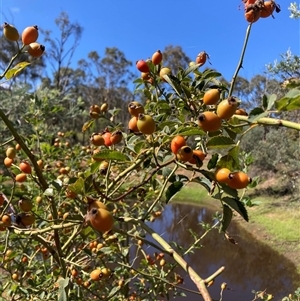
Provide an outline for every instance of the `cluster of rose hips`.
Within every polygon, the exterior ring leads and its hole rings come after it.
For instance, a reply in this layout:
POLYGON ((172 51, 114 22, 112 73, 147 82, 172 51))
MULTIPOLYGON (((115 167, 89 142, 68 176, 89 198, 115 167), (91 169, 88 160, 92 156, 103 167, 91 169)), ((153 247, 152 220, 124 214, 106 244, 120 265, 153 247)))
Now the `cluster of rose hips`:
MULTIPOLYGON (((4 164, 7 168, 11 168, 13 166, 18 169, 19 173, 15 175, 14 181, 21 184, 27 180, 27 176, 32 174, 32 168, 29 162, 25 160, 18 160, 19 161, 18 165, 15 164, 17 160, 17 152, 21 150, 21 146, 17 143, 15 147, 9 146, 6 150, 6 156, 4 160, 4 164)), ((25 227, 29 226, 33 224, 35 220, 35 216, 31 211, 33 207, 32 201, 26 198, 19 199, 18 205, 19 209, 23 212, 18 213, 15 217, 16 217, 15 223, 21 227, 25 227)), ((8 213, 2 213, 0 225, 0 230, 3 231, 7 229, 5 228, 10 226, 12 222, 11 216, 14 214, 15 216, 15 210, 11 210, 9 206, 8 213)), ((4 194, 0 194, 0 206, 3 205, 5 198, 4 194)), ((43 164, 42 160, 38 160, 38 164, 41 169, 43 164)))
POLYGON ((201 167, 204 159, 205 159, 206 155, 202 150, 194 149, 194 150, 189 146, 186 143, 186 141, 184 137, 180 135, 177 135, 172 139, 170 147, 171 147, 171 151, 176 155, 177 160, 181 161, 182 162, 187 162, 191 164, 195 164, 200 167, 201 167))
MULTIPOLYGON (((19 164, 18 168, 20 172, 15 177, 15 181, 21 183, 25 182, 27 178, 27 174, 28 175, 32 173, 32 168, 29 162, 24 160, 21 160, 19 164)), ((15 147, 11 147, 11 146, 6 149, 6 156, 4 159, 4 165, 8 168, 10 168, 15 162, 17 158, 17 151, 21 150, 21 148, 19 144, 15 144, 17 145, 15 147)), ((43 166, 43 161, 38 159, 37 163, 40 168, 44 167, 43 166)))
POLYGON ((245 173, 241 171, 238 171, 232 172, 227 168, 221 167, 223 168, 217 168, 215 172, 215 178, 218 183, 222 183, 227 185, 231 188, 236 189, 241 189, 246 188, 251 181, 252 181, 250 177, 245 173))
MULTIPOLYGON (((33 57, 39 57, 43 54, 45 50, 45 46, 40 44, 41 43, 36 42, 39 35, 38 28, 35 24, 35 26, 30 26, 25 28, 22 33, 21 36, 22 44, 23 42, 22 48, 25 47, 25 48, 29 54, 33 57)), ((3 25, 3 34, 7 40, 14 42, 18 42, 20 38, 20 36, 18 30, 12 25, 5 22, 3 25)))
MULTIPOLYGON (((90 138, 90 142, 94 145, 96 146, 100 146, 104 145, 107 147, 117 144, 121 142, 123 137, 122 131, 118 130, 117 130, 112 133, 107 129, 101 133, 93 133, 90 138)), ((104 103, 100 106, 99 106, 95 104, 90 107, 90 111, 89 114, 93 119, 97 119, 107 112, 108 108, 108 103, 104 103)))
POLYGON ((253 23, 257 21, 258 21, 259 18, 266 18, 272 16, 274 19, 273 12, 279 13, 280 11, 280 6, 273 0, 268 1, 258 0, 243 0, 245 12, 245 18, 249 23, 253 23))
POLYGON ((242 115, 246 115, 243 110, 239 110, 237 113, 239 102, 237 98, 233 96, 231 96, 221 101, 220 102, 221 90, 216 88, 213 88, 206 91, 202 99, 204 104, 208 106, 215 106, 215 112, 211 111, 206 111, 202 113, 198 116, 198 125, 205 131, 210 132, 214 132, 220 129, 222 124, 222 120, 227 120, 231 118, 234 114, 238 113, 242 115))
POLYGON ((145 114, 145 110, 143 105, 137 101, 133 101, 128 104, 128 110, 131 115, 131 118, 128 123, 128 128, 130 132, 137 134, 141 133, 143 134, 150 135, 154 133, 156 129, 156 124, 154 120, 151 115, 145 114))
MULTIPOLYGON (((202 100, 203 104, 209 109, 199 114, 197 122, 200 128, 206 132, 216 132, 221 129, 222 121, 227 121, 234 115, 247 115, 246 111, 239 107, 239 101, 234 95, 222 100, 221 97, 222 90, 218 88, 211 88, 205 92, 202 100)), ((135 133, 152 134, 155 132, 155 123, 152 117, 149 115, 144 114, 144 109, 143 105, 135 101, 128 104, 128 110, 132 117, 128 123, 128 127, 130 131, 135 133)), ((183 136, 177 135, 171 140, 171 151, 176 155, 176 159, 180 162, 194 164, 201 167, 206 156, 206 153, 198 149, 193 149, 186 144, 186 140, 183 136)), ((232 188, 239 189, 245 188, 252 180, 244 173, 239 171, 235 172, 228 171, 228 174, 220 181, 220 177, 216 177, 216 181, 220 183, 225 183, 232 188)), ((153 54, 153 55, 151 60, 139 60, 136 64, 138 70, 142 72, 141 75, 142 79, 148 81, 151 79, 155 78, 153 72, 151 72, 151 64, 160 65, 162 61, 162 53, 158 51, 153 54)), ((204 50, 197 55, 195 63, 201 66, 204 64, 209 57, 207 53, 204 50)), ((160 72, 159 72, 159 76, 163 82, 164 79, 160 72)), ((155 71, 159 71, 158 67, 155 71)))

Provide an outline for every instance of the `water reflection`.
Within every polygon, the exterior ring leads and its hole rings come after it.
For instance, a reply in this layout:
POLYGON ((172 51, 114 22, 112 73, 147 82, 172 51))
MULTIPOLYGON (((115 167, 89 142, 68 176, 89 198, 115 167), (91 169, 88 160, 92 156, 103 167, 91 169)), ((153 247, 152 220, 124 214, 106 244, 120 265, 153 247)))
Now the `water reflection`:
MULTIPOLYGON (((249 232, 245 230, 233 221, 229 228, 230 235, 239 243, 235 245, 229 242, 220 235, 217 230, 213 230, 205 237, 201 243, 204 247, 198 249, 192 254, 185 257, 186 261, 204 278, 210 275, 222 266, 226 267, 224 273, 216 279, 215 283, 210 289, 212 298, 218 300, 220 296, 220 286, 222 282, 226 282, 231 290, 226 290, 223 295, 223 301, 244 301, 251 300, 255 297, 251 290, 264 290, 275 295, 277 300, 281 300, 287 294, 294 291, 298 286, 300 282, 300 278, 296 271, 296 267, 291 262, 268 246, 259 241, 249 232)), ((154 222, 150 224, 152 228, 162 235, 167 241, 174 241, 183 246, 186 247, 193 243, 193 238, 189 231, 189 228, 200 234, 204 232, 199 222, 211 223, 215 211, 190 205, 174 203, 167 205, 161 217, 154 222)), ((185 286, 193 290, 197 289, 187 276, 179 270, 182 277, 184 275, 185 286)), ((188 298, 179 298, 176 300, 200 300, 199 297, 192 294, 186 293, 188 298)))

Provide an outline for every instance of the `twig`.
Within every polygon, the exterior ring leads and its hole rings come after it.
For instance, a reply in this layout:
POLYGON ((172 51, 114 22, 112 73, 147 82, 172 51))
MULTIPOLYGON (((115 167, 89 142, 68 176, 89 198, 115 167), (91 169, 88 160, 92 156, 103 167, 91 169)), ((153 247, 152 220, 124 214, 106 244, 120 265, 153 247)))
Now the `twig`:
POLYGON ((257 124, 273 126, 282 126, 300 131, 300 124, 295 122, 279 119, 277 119, 265 117, 260 118, 256 120, 253 120, 249 119, 249 116, 237 115, 233 115, 233 117, 243 121, 245 121, 251 124, 257 124))
POLYGON ((228 97, 232 96, 233 91, 236 80, 240 69, 242 68, 243 62, 244 57, 248 41, 250 34, 252 23, 250 23, 247 28, 246 33, 246 34, 243 46, 242 51, 239 62, 232 79, 231 84, 228 95, 228 97))

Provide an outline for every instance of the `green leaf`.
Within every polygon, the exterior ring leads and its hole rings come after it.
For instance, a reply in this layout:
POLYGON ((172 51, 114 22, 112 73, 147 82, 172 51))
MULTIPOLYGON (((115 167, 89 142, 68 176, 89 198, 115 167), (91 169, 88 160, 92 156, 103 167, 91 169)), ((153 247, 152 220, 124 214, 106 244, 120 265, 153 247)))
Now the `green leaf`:
POLYGON ((231 170, 235 170, 239 169, 240 166, 239 161, 239 153, 240 149, 239 146, 235 146, 228 151, 227 155, 222 156, 218 162, 217 165, 220 167, 225 167, 231 170))
POLYGON ((90 120, 87 122, 86 121, 82 127, 82 132, 85 132, 88 128, 89 130, 89 127, 93 124, 95 120, 94 119, 90 120))
POLYGON ((268 101, 267 110, 271 110, 274 105, 275 102, 277 98, 277 95, 275 94, 270 95, 268 97, 268 101))
POLYGON ((262 98, 262 105, 264 110, 268 109, 267 108, 268 103, 268 99, 267 95, 264 94, 262 98))
POLYGON ((116 285, 112 288, 112 289, 107 297, 108 300, 112 298, 121 288, 120 286, 116 285))
POLYGON ((300 109, 300 90, 296 89, 292 89, 294 90, 289 91, 284 97, 279 100, 275 102, 275 106, 277 110, 282 111, 288 111, 300 109))
POLYGON ((84 195, 85 193, 85 183, 83 178, 78 178, 75 183, 68 185, 68 190, 69 190, 78 194, 80 194, 84 195))
POLYGON ((142 150, 144 145, 145 145, 145 141, 138 141, 134 146, 134 151, 138 154, 139 154, 141 150, 142 150))
POLYGON ((90 165, 90 173, 92 174, 96 173, 99 169, 99 167, 101 163, 102 162, 96 161, 94 162, 90 165))
POLYGON ((211 191, 211 181, 208 179, 204 177, 196 177, 198 178, 193 178, 192 181, 193 182, 200 184, 202 186, 209 192, 211 191))
POLYGON ((166 75, 166 73, 163 77, 170 85, 177 94, 178 95, 180 96, 181 94, 181 88, 179 84, 175 81, 174 82, 174 78, 177 78, 175 77, 170 75, 166 75))
POLYGON ((264 111, 262 108, 258 107, 253 109, 252 109, 249 114, 249 117, 259 115, 265 112, 264 111))
POLYGON ((210 138, 207 142, 206 146, 210 149, 221 149, 226 148, 230 146, 234 146, 235 145, 235 141, 230 138, 226 136, 217 136, 210 138))
MULTIPOLYGON (((164 167, 162 170, 162 175, 165 177, 163 178, 168 178, 172 172, 172 169, 168 167, 164 167)), ((174 174, 170 177, 169 182, 174 182, 176 181, 176 177, 174 174)))
POLYGON ((254 109, 250 112, 250 114, 248 120, 253 122, 254 121, 259 120, 259 119, 264 117, 270 114, 269 113, 268 111, 265 111, 261 108, 256 108, 254 109))
POLYGON ((159 128, 163 129, 163 128, 167 126, 167 127, 174 128, 177 124, 178 126, 178 122, 172 121, 166 120, 168 121, 164 121, 160 123, 159 124, 159 128))
POLYGON ((185 127, 182 127, 176 131, 176 134, 179 134, 183 136, 191 136, 198 135, 202 136, 206 134, 202 129, 198 128, 195 127, 195 128, 186 129, 185 127))
POLYGON ((191 93, 188 87, 187 87, 183 84, 182 83, 181 87, 183 90, 183 91, 187 98, 191 98, 191 93))
POLYGON ((244 204, 238 200, 230 197, 226 197, 222 198, 223 203, 224 202, 233 209, 237 212, 247 221, 249 221, 248 214, 244 204))
POLYGON ((189 177, 186 176, 181 174, 176 174, 175 177, 176 177, 176 181, 185 182, 189 181, 189 177))
POLYGON ((203 79, 214 78, 222 76, 222 74, 211 69, 208 69, 204 71, 202 77, 203 79))
POLYGON ((237 134, 235 130, 236 129, 234 129, 227 127, 226 126, 225 130, 230 138, 234 140, 236 138, 237 134))
POLYGON ((200 64, 197 64, 193 65, 189 67, 183 71, 182 75, 183 79, 185 77, 196 70, 200 67, 200 64))
POLYGON ((95 159, 116 160, 114 161, 128 161, 129 159, 126 155, 119 151, 106 149, 102 149, 104 150, 101 150, 96 154, 92 157, 95 159))
POLYGON ((221 231, 225 232, 227 229, 232 219, 233 213, 231 208, 226 205, 223 206, 223 211, 222 224, 221 231))
POLYGON ((152 94, 151 93, 148 89, 144 89, 143 92, 146 98, 151 99, 152 94))
POLYGON ((208 180, 212 181, 216 180, 215 179, 214 173, 206 170, 201 170, 201 174, 205 176, 208 180))
POLYGON ((172 198, 173 197, 181 190, 184 184, 182 182, 178 181, 177 181, 173 183, 168 187, 165 194, 166 198, 166 203, 168 203, 172 198))
POLYGON ((21 62, 19 63, 9 70, 8 71, 5 75, 5 78, 8 80, 12 78, 13 77, 14 77, 19 73, 26 67, 31 64, 27 62, 21 62))
POLYGON ((207 167, 209 170, 215 168, 219 157, 220 156, 216 153, 214 153, 211 158, 207 164, 207 167))
POLYGON ((223 192, 227 195, 233 197, 234 199, 238 199, 238 191, 235 189, 231 188, 225 184, 221 183, 218 184, 222 187, 223 192))

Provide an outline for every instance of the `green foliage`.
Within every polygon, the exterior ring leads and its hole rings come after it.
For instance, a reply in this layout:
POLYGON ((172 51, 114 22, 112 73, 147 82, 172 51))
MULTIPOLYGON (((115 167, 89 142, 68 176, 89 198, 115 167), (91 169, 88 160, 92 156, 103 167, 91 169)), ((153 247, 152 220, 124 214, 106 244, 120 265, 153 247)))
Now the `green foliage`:
MULTIPOLYGON (((71 23, 65 13, 55 20, 62 33, 59 40, 47 39, 52 46, 50 52, 52 60, 60 62, 54 69, 53 79, 45 78, 40 88, 33 92, 27 86, 15 85, 12 91, 4 90, 0 109, 2 141, 1 148, 2 158, 12 156, 12 165, 3 165, 0 186, 2 200, 0 228, 3 242, 0 246, 0 267, 7 276, 1 292, 11 298, 61 300, 84 300, 93 298, 111 300, 174 298, 183 294, 182 283, 184 279, 173 270, 179 268, 188 273, 198 289, 195 293, 209 300, 206 285, 221 273, 221 269, 204 279, 186 263, 184 256, 198 247, 202 237, 191 231, 194 241, 190 246, 180 246, 175 241, 171 244, 153 230, 150 223, 162 214, 165 204, 170 201, 190 182, 205 188, 211 198, 221 209, 223 213, 216 213, 213 221, 202 225, 206 235, 216 227, 232 243, 227 230, 235 212, 245 220, 249 219, 246 205, 254 206, 246 195, 248 188, 257 186, 257 177, 251 184, 247 174, 242 193, 233 188, 232 181, 242 181, 229 175, 224 181, 217 182, 215 177, 216 168, 227 167, 232 171, 247 171, 253 159, 246 151, 253 151, 253 145, 247 143, 248 132, 254 132, 257 124, 274 125, 274 113, 298 109, 299 89, 292 90, 282 98, 266 93, 251 107, 250 116, 234 115, 227 120, 222 120, 218 131, 203 130, 197 119, 202 112, 216 111, 218 104, 210 106, 204 104, 202 99, 205 92, 213 87, 221 90, 221 101, 232 95, 233 87, 223 81, 220 72, 208 68, 203 70, 200 65, 188 65, 188 59, 178 50, 167 48, 165 64, 170 61, 171 74, 160 77, 161 64, 155 65, 149 60, 149 80, 135 80, 135 94, 147 100, 142 106, 145 113, 151 116, 156 124, 156 131, 150 135, 144 135, 138 131, 126 132, 129 117, 127 106, 134 96, 126 86, 132 74, 127 73, 131 64, 117 48, 107 48, 103 59, 95 52, 91 52, 87 61, 83 60, 78 65, 83 67, 73 71, 69 63, 62 64, 63 50, 61 46, 73 36, 75 41, 70 50, 74 52, 82 30, 78 23, 71 23), (209 160, 204 162, 189 151, 174 154, 169 147, 175 135, 182 135, 192 150, 201 150, 208 154, 209 160), (20 162, 29 161, 33 169, 24 182, 19 183, 16 176, 21 172, 20 162), (93 132, 99 135, 110 134, 110 139, 95 145, 95 140, 85 141, 85 136, 93 132), (34 208, 26 212, 19 206, 21 198, 32 202, 34 208), (15 147, 19 143, 16 157, 6 153, 8 146, 15 147), (153 256, 147 253, 148 245, 157 250, 153 256), (114 143, 113 137, 117 132, 120 140, 114 143), (109 103, 109 109, 102 109, 103 102, 109 103), (78 139, 79 131, 82 138, 81 144, 78 139), (99 104, 100 94, 105 95, 99 104), (95 268, 98 276, 94 276, 95 268)), ((3 73, 3 77, 18 76, 18 71, 13 64, 21 53, 17 52, 3 73)), ((287 146, 278 147, 278 137, 270 130, 268 140, 277 147, 270 147, 270 153, 287 151, 287 146)), ((271 157, 262 143, 261 151, 264 155, 264 163, 273 166, 266 157, 271 157)), ((282 126, 298 129, 298 124, 282 120, 282 126)), ((295 157, 299 151, 292 145, 289 150, 295 157)), ((256 136, 253 144, 266 142, 256 136)), ((263 86, 256 86, 256 94, 263 90, 263 86)), ((290 155, 289 164, 294 164, 294 158, 290 155)), ((143 116, 139 113, 138 118, 143 122, 143 116)))

